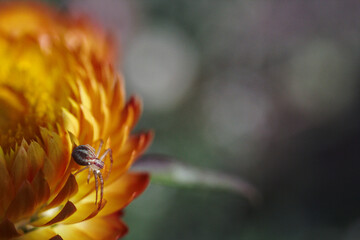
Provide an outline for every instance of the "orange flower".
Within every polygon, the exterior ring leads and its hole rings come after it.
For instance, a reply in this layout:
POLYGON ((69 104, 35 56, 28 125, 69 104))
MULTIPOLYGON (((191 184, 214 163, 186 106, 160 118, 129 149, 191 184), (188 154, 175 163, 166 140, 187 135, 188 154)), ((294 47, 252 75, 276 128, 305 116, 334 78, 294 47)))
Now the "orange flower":
MULTIPOLYGON (((54 237, 65 239, 114 239, 125 234, 127 229, 119 218, 122 209, 147 187, 148 181, 148 174, 128 172, 129 167, 148 145, 152 137, 151 132, 129 135, 138 119, 141 111, 141 105, 137 97, 132 97, 126 104, 124 95, 121 75, 114 72, 114 48, 108 37, 97 27, 86 19, 61 15, 42 5, 18 2, 0 6, 0 239, 48 239, 54 237), (112 148, 114 163, 112 170, 105 182, 103 203, 100 210, 95 203, 95 188, 94 177, 87 183, 88 171, 73 175, 80 167, 71 157, 72 150, 75 146, 88 144, 96 148, 102 138, 106 148, 112 148)), ((106 158, 104 174, 109 167, 109 158, 106 158)))

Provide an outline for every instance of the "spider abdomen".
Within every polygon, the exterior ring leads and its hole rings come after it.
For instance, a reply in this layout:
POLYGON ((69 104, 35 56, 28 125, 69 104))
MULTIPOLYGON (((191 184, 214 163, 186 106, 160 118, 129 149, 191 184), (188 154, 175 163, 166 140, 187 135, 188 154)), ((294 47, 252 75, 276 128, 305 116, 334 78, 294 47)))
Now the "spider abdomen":
POLYGON ((85 145, 80 145, 76 147, 75 147, 73 151, 72 152, 72 156, 76 163, 80 165, 86 166, 93 162, 96 158, 96 156, 92 149, 85 145))

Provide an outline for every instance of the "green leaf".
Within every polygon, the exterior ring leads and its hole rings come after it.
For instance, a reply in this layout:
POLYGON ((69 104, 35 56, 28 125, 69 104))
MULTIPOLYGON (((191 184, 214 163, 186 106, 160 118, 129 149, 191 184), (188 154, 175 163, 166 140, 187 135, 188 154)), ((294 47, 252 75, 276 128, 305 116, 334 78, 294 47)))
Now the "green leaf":
POLYGON ((171 157, 158 154, 149 154, 143 156, 137 160, 132 169, 134 171, 145 171, 150 173, 153 184, 154 183, 166 185, 170 185, 176 187, 199 188, 205 188, 217 190, 225 190, 240 194, 249 200, 254 205, 259 205, 263 199, 258 191, 254 186, 237 176, 205 169, 201 169, 182 163, 171 157))

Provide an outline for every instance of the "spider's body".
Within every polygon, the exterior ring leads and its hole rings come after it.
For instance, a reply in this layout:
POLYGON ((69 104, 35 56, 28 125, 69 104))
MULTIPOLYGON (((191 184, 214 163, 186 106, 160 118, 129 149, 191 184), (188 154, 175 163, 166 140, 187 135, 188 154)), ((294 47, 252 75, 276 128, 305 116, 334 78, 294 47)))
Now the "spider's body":
POLYGON ((108 153, 109 154, 110 160, 110 167, 108 173, 110 173, 113 162, 112 156, 112 152, 110 148, 105 151, 99 158, 99 156, 103 143, 101 139, 99 149, 95 154, 95 149, 89 145, 80 145, 74 148, 72 152, 72 157, 77 164, 81 165, 86 167, 79 170, 75 175, 84 170, 89 169, 89 172, 87 181, 89 182, 91 176, 91 172, 94 174, 95 180, 96 199, 95 204, 97 204, 98 192, 98 178, 100 182, 100 193, 99 210, 102 204, 103 194, 104 182, 103 177, 101 171, 105 165, 104 159, 108 153))

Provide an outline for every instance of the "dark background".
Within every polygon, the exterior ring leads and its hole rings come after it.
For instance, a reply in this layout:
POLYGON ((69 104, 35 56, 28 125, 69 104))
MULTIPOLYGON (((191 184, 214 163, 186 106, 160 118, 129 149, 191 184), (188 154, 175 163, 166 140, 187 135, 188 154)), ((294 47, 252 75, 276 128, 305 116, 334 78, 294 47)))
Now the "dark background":
POLYGON ((143 98, 145 111, 137 129, 155 129, 156 137, 148 152, 168 154, 192 165, 240 176, 258 187, 264 198, 263 204, 255 208, 239 195, 223 191, 175 188, 153 184, 125 210, 125 220, 131 229, 125 240, 161 239, 294 240, 307 239, 326 240, 360 240, 360 161, 359 157, 360 135, 359 63, 360 49, 360 0, 315 0, 311 1, 251 0, 240 1, 192 0, 78 0, 51 2, 62 10, 77 13, 84 12, 99 22, 119 40, 119 52, 121 59, 117 67, 124 73, 129 94, 136 93, 143 98))

